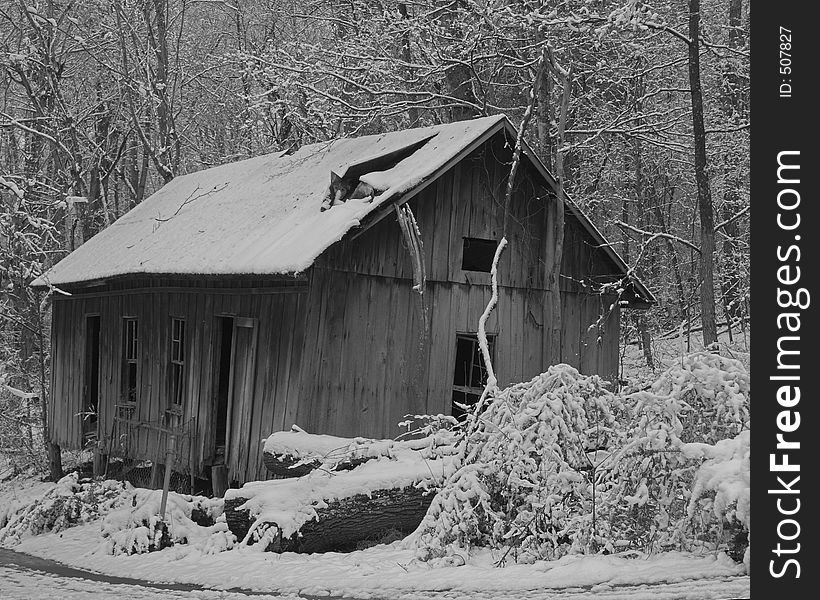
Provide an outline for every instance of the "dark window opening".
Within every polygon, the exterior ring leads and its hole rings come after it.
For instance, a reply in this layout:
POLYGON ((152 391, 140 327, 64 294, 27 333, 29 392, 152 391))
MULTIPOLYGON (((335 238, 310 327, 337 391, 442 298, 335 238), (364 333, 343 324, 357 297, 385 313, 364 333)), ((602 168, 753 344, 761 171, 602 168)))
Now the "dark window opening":
POLYGON ((91 438, 97 434, 97 417, 99 401, 100 345, 100 319, 99 315, 86 316, 85 363, 83 432, 84 438, 91 438))
MULTIPOLYGON (((463 406, 471 406, 477 403, 483 391, 487 381, 487 373, 476 334, 458 334, 456 338, 456 357, 453 384, 453 391, 451 415, 462 421, 466 418, 466 410, 463 406)), ((494 361, 494 354, 495 336, 487 336, 490 359, 494 361)))
POLYGON ((136 403, 138 394, 138 357, 139 343, 138 320, 135 318, 124 318, 124 332, 123 341, 124 347, 123 354, 124 358, 123 381, 123 391, 124 401, 130 403, 136 403))
POLYGON ((494 240, 475 238, 469 238, 465 237, 463 240, 463 249, 462 270, 468 271, 491 272, 494 257, 498 243, 494 240))
POLYGON ((185 335, 185 321, 178 318, 171 318, 171 325, 170 372, 171 381, 170 398, 172 408, 181 409, 183 405, 184 393, 185 335))
POLYGON ((216 358, 218 362, 215 366, 217 370, 217 378, 216 427, 215 431, 217 454, 221 452, 224 457, 224 448, 227 436, 227 427, 229 396, 233 326, 233 318, 227 317, 218 317, 219 346, 216 358))

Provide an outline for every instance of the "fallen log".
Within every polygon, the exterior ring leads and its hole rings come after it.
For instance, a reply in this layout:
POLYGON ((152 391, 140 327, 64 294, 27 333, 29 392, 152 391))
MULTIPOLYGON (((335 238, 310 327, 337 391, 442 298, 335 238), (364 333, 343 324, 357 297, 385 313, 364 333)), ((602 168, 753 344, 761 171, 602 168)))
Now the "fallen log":
POLYGON ((317 460, 310 460, 306 462, 302 459, 289 454, 274 454, 265 450, 263 453, 263 462, 268 471, 274 475, 282 477, 300 477, 312 471, 317 468, 321 467, 321 461, 317 460))
MULTIPOLYGON (((407 487, 405 488, 380 490, 369 494, 357 494, 343 499, 328 501, 326 507, 316 509, 316 518, 303 524, 297 532, 285 537, 277 524, 264 522, 257 525, 253 540, 247 541, 265 543, 265 551, 308 553, 355 550, 363 542, 376 542, 390 533, 397 532, 403 536, 413 532, 421 522, 435 494, 435 490, 407 487)), ((239 497, 225 502, 225 512, 228 526, 238 539, 244 540, 255 523, 248 509, 238 509, 247 499, 239 497)))
POLYGON ((355 549, 359 543, 378 541, 388 532, 404 536, 416 529, 421 522, 439 485, 453 469, 454 459, 450 456, 427 459, 418 451, 403 449, 390 456, 376 457, 348 470, 336 471, 316 469, 301 477, 251 482, 238 489, 228 490, 225 495, 225 511, 227 523, 242 545, 259 544, 266 550, 280 552, 288 551, 310 553, 332 550, 341 551, 355 549))
POLYGON ((252 521, 248 510, 238 508, 248 500, 244 497, 225 498, 223 510, 229 530, 235 535, 238 540, 243 540, 247 535, 251 525, 252 521))
POLYGON ((291 431, 282 431, 271 434, 265 442, 263 450, 263 461, 268 471, 280 477, 300 477, 317 469, 323 469, 329 471, 344 471, 351 470, 371 460, 392 456, 403 451, 412 450, 420 453, 426 458, 431 458, 454 454, 455 433, 443 429, 434 435, 421 438, 402 440, 358 438, 345 438, 327 435, 311 434, 294 425, 291 431))
POLYGON ((335 471, 341 471, 350 470, 379 456, 353 456, 323 461, 319 459, 308 459, 300 458, 291 454, 283 453, 275 454, 265 451, 263 455, 263 462, 270 473, 283 477, 300 477, 316 469, 323 468, 335 471))

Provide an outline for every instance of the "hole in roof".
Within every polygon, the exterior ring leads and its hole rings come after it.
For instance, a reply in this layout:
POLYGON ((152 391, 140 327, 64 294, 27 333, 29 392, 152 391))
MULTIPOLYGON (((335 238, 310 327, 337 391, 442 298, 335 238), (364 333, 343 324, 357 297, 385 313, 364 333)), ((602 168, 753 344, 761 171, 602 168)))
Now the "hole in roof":
POLYGON ((402 161, 411 156, 436 136, 437 131, 421 139, 377 155, 373 155, 359 161, 350 163, 338 173, 330 171, 330 185, 323 201, 321 210, 325 210, 336 204, 342 203, 349 199, 372 198, 390 187, 388 180, 378 175, 395 167, 402 161))

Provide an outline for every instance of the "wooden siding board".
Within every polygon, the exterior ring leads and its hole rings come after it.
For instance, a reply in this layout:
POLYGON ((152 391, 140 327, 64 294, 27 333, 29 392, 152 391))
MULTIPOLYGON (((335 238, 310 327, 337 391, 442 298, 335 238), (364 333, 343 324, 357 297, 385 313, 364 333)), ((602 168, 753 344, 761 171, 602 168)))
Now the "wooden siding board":
POLYGON ((323 353, 321 369, 317 376, 321 383, 316 401, 319 408, 318 433, 330 433, 334 431, 338 418, 339 405, 343 402, 342 389, 342 372, 341 367, 344 351, 344 321, 347 305, 344 300, 346 298, 349 281, 345 274, 331 273, 329 291, 323 300, 326 306, 325 335, 319 341, 327 351, 323 353))
POLYGON ((378 428, 378 423, 380 416, 380 388, 383 365, 381 361, 381 356, 384 333, 387 326, 387 316, 385 308, 380 302, 371 301, 378 296, 377 283, 375 278, 365 277, 360 282, 363 292, 367 296, 366 315, 366 323, 364 331, 364 345, 362 352, 364 363, 362 370, 362 380, 360 388, 361 399, 358 404, 364 422, 369 423, 367 428, 374 431, 378 428))
POLYGON ((371 417, 367 422, 365 429, 370 436, 379 437, 386 434, 385 424, 389 421, 389 407, 385 404, 390 401, 389 390, 392 376, 390 372, 390 354, 394 347, 395 338, 392 329, 395 319, 394 286, 385 286, 381 280, 374 280, 371 287, 372 295, 376 305, 383 303, 380 310, 374 307, 377 312, 376 324, 374 329, 373 350, 375 361, 373 370, 371 375, 374 379, 374 394, 372 400, 376 410, 372 410, 371 417))
POLYGON ((364 400, 361 387, 361 379, 367 355, 366 329, 369 295, 365 277, 349 275, 346 308, 344 316, 339 381, 339 388, 335 402, 341 406, 336 414, 336 431, 348 432, 355 436, 361 422, 366 422, 368 405, 364 400))
POLYGON ((391 384, 392 391, 385 393, 385 401, 388 411, 388 419, 385 427, 386 437, 394 437, 400 433, 398 425, 412 409, 415 404, 415 392, 412 388, 412 376, 418 359, 418 338, 414 332, 413 317, 415 310, 415 294, 409 284, 394 287, 394 301, 396 308, 395 327, 391 335, 394 341, 394 347, 390 355, 393 363, 391 371, 394 375, 386 380, 391 384))
POLYGON ((281 318, 281 306, 272 307, 268 297, 252 297, 248 314, 256 318, 257 330, 256 335, 257 339, 255 367, 253 375, 254 388, 249 400, 247 430, 247 446, 245 458, 246 465, 244 470, 248 479, 258 479, 264 471, 261 455, 261 442, 266 423, 263 419, 266 404, 273 402, 273 394, 268 382, 269 376, 275 379, 278 354, 278 344, 271 344, 273 321, 281 318))
POLYGON ((523 364, 523 379, 528 380, 545 370, 542 358, 542 344, 541 339, 544 334, 544 329, 540 319, 543 312, 543 292, 536 290, 521 290, 523 306, 523 337, 524 341, 523 364))
POLYGON ((265 438, 272 433, 283 429, 282 417, 287 400, 291 369, 290 366, 296 329, 298 325, 295 320, 299 296, 294 294, 282 298, 277 311, 277 316, 271 328, 271 344, 275 344, 278 350, 275 377, 269 383, 270 394, 264 418, 265 427, 262 434, 265 438))
POLYGON ((302 400, 300 389, 300 370, 306 351, 307 316, 308 294, 298 294, 296 300, 294 323, 294 332, 290 348, 288 371, 288 381, 281 421, 277 421, 281 430, 288 430, 295 421, 299 405, 302 400))
POLYGON ((580 294, 581 303, 580 336, 581 342, 580 365, 579 370, 585 374, 593 374, 597 372, 598 360, 600 352, 600 346, 598 342, 599 333, 598 320, 600 312, 599 307, 598 296, 586 294, 580 294))
POLYGON ((469 199, 464 189, 465 182, 469 186, 469 179, 465 179, 462 173, 464 169, 464 165, 460 163, 454 167, 452 173, 453 185, 451 193, 449 262, 448 267, 448 281, 463 281, 463 272, 461 268, 463 257, 463 239, 469 219, 469 212, 470 208, 469 199))
POLYGON ((602 341, 598 357, 597 372, 608 381, 616 382, 619 370, 619 353, 618 355, 620 333, 619 326, 619 319, 620 313, 616 305, 613 309, 613 304, 617 302, 617 297, 613 295, 605 295, 600 297, 601 309, 606 315, 601 333, 602 341))
MULTIPOLYGON (((260 339, 259 352, 260 356, 259 367, 261 379, 257 393, 260 403, 260 410, 254 420, 258 421, 257 434, 259 440, 266 439, 274 430, 274 416, 277 404, 281 402, 280 395, 281 380, 284 374, 282 365, 289 340, 284 325, 286 317, 284 313, 288 307, 288 303, 281 300, 274 302, 269 300, 262 305, 260 315, 260 339)), ((261 457, 261 441, 257 447, 251 462, 258 468, 262 466, 261 457)), ((265 472, 263 467, 261 474, 265 472)))
MULTIPOLYGON (((431 256, 428 265, 429 278, 435 281, 450 281, 450 263, 455 260, 455 251, 451 242, 453 178, 453 174, 449 173, 441 179, 436 191, 434 210, 430 211, 425 208, 422 214, 426 217, 431 214, 432 218, 423 218, 422 222, 425 226, 422 230, 422 236, 429 230, 433 240, 431 256)), ((423 197, 420 202, 425 202, 425 206, 430 203, 423 197)))
POLYGON ((579 301, 578 294, 574 293, 566 293, 562 295, 562 331, 561 335, 562 349, 561 361, 577 368, 580 360, 580 322, 579 301))
POLYGON ((514 359, 514 369, 511 383, 525 380, 524 356, 526 352, 524 332, 526 325, 525 318, 526 290, 511 290, 507 295, 508 303, 511 309, 511 341, 510 352, 514 359))
POLYGON ((455 329, 451 307, 452 298, 451 289, 454 284, 446 283, 438 283, 430 286, 432 311, 429 359, 429 368, 430 380, 428 387, 427 412, 431 414, 449 414, 452 384, 452 364, 450 347, 453 343, 455 329))
POLYGON ((324 314, 324 305, 323 300, 326 294, 327 277, 325 271, 314 267, 311 271, 310 289, 306 301, 306 322, 304 346, 305 350, 301 363, 299 375, 299 401, 295 412, 297 425, 309 431, 318 432, 310 428, 316 427, 314 418, 320 363, 325 349, 319 341, 323 334, 324 314))

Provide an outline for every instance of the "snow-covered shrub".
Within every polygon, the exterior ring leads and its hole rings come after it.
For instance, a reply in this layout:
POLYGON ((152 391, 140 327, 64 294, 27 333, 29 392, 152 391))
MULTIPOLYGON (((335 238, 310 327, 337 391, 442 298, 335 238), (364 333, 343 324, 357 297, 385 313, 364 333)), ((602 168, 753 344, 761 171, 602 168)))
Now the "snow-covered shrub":
POLYGON ((162 490, 134 488, 128 503, 117 510, 109 513, 103 520, 101 527, 103 542, 97 550, 112 555, 142 553, 157 550, 176 544, 200 543, 208 552, 221 551, 216 548, 230 549, 234 541, 223 520, 221 524, 214 521, 222 514, 222 500, 168 492, 164 519, 160 519, 162 490), (217 539, 209 540, 213 533, 217 539))
POLYGON ((439 492, 413 539, 421 559, 449 559, 479 545, 497 550, 502 560, 554 559, 568 553, 636 549, 647 551, 708 549, 725 550, 748 561, 749 507, 749 375, 741 362, 706 352, 683 357, 680 364, 664 372, 649 389, 622 398, 609 392, 597 376, 585 377, 568 365, 558 365, 528 382, 514 385, 488 398, 486 406, 461 443, 458 467, 439 492))
POLYGON ((719 532, 726 540, 730 556, 745 563, 748 572, 749 564, 748 538, 750 531, 750 430, 746 429, 733 439, 720 440, 716 444, 688 443, 682 446, 681 450, 685 457, 695 460, 705 459, 695 474, 690 500, 687 509, 687 519, 691 522, 704 523, 717 521, 724 530, 719 532))
POLYGON ((0 531, 0 543, 9 545, 19 543, 21 539, 46 532, 58 532, 67 528, 95 520, 122 504, 126 499, 126 489, 131 488, 129 484, 111 480, 100 481, 90 480, 81 480, 76 472, 65 476, 44 494, 17 508, 15 512, 7 516, 7 521, 0 531))
POLYGON ((486 407, 463 442, 461 466, 447 481, 435 499, 417 533, 416 542, 421 559, 444 558, 474 546, 488 546, 521 560, 553 558, 598 544, 593 505, 598 450, 614 443, 617 437, 616 416, 623 411, 619 401, 597 376, 584 376, 569 365, 556 365, 528 382, 511 386, 488 399, 486 407))
POLYGON ((701 493, 692 494, 695 477, 701 461, 683 450, 685 443, 714 444, 721 440, 734 438, 749 427, 749 375, 741 362, 704 351, 683 357, 680 364, 665 371, 648 390, 629 395, 624 399, 632 417, 625 424, 625 436, 622 446, 614 450, 609 468, 605 473, 607 492, 602 510, 612 527, 614 547, 649 550, 688 549, 694 540, 717 542, 721 520, 701 520, 698 528, 689 516, 689 506, 701 493))
POLYGON ((664 371, 647 392, 639 392, 630 396, 637 403, 635 411, 640 412, 642 402, 661 402, 675 412, 675 424, 679 432, 678 436, 682 442, 696 441, 713 444, 719 440, 733 438, 749 426, 750 376, 743 363, 738 360, 707 352, 698 352, 682 357, 681 363, 664 371))
POLYGON ((215 554, 232 549, 238 541, 236 537, 230 530, 224 514, 220 514, 212 526, 200 526, 201 534, 193 546, 197 548, 204 554, 215 554))

